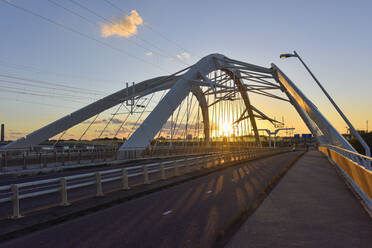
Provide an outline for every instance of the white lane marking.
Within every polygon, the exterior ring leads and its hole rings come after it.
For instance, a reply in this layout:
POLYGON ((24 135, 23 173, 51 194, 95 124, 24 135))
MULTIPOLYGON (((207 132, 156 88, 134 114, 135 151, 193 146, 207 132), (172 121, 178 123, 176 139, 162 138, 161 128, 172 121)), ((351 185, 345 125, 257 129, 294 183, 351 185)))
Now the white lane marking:
POLYGON ((205 193, 209 194, 212 193, 212 190, 210 190, 205 193))
POLYGON ((168 215, 168 214, 172 213, 172 210, 169 210, 161 214, 164 216, 168 215))

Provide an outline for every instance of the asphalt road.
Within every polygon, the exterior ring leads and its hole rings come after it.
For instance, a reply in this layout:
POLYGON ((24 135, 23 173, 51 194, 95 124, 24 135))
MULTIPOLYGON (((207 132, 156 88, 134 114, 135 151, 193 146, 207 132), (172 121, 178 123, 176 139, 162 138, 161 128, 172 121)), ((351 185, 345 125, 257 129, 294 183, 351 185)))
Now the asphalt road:
POLYGON ((134 200, 70 221, 1 244, 0 247, 139 247, 211 247, 214 243, 218 234, 228 226, 229 222, 243 210, 250 205, 271 179, 275 175, 300 153, 298 152, 291 152, 248 162, 244 164, 226 169, 134 200))

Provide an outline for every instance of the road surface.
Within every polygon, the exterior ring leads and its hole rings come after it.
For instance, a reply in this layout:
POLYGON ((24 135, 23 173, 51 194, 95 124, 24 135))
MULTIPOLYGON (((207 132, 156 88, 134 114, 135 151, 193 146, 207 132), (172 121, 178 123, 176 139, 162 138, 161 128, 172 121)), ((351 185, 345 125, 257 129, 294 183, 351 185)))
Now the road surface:
POLYGON ((278 172, 290 163, 301 152, 290 152, 248 162, 244 164, 213 173, 208 175, 119 205, 36 232, 1 244, 0 247, 84 247, 212 247, 218 234, 227 227, 232 220, 243 210, 250 206, 258 195, 278 172))

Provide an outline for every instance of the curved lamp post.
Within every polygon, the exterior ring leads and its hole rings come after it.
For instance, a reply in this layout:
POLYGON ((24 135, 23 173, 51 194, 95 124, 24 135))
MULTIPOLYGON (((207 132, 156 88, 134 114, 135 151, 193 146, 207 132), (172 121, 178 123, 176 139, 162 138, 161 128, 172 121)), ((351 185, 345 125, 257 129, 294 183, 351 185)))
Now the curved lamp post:
POLYGON ((297 57, 315 81, 332 104, 343 119, 347 124, 349 126, 350 130, 353 134, 359 141, 361 143, 365 150, 365 155, 370 157, 371 155, 369 146, 355 129, 351 123, 344 114, 331 97, 318 80, 308 67, 301 58, 295 50, 293 54, 289 53, 281 54, 280 57, 281 58, 297 57))

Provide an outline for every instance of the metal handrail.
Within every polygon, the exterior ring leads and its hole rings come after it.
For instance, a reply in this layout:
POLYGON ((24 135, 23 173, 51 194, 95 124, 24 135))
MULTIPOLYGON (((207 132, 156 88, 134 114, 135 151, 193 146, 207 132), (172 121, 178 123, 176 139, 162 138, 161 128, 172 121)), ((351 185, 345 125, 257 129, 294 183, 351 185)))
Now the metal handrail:
POLYGON ((221 156, 225 163, 231 161, 233 156, 235 161, 245 159, 266 153, 270 154, 284 150, 282 149, 260 149, 252 153, 252 151, 241 151, 216 154, 208 154, 190 158, 178 159, 170 161, 139 165, 128 167, 81 174, 57 178, 41 180, 30 182, 0 186, 0 191, 7 191, 5 197, 0 198, 0 203, 12 201, 13 205, 13 218, 17 218, 21 217, 19 209, 19 200, 59 192, 62 194, 62 205, 68 205, 67 198, 67 190, 85 187, 96 184, 97 188, 97 196, 103 195, 102 188, 102 183, 104 183, 119 180, 128 180, 128 178, 143 175, 145 179, 144 183, 149 183, 148 174, 160 172, 161 176, 163 178, 165 170, 175 169, 188 166, 193 167, 197 164, 189 162, 201 159, 202 163, 197 163, 200 169, 200 164, 207 163, 212 161, 217 161, 217 165, 221 163, 221 156), (31 190, 34 192, 24 193, 18 191, 23 187, 25 192, 31 190), (32 186, 39 186, 44 184, 45 186, 34 188, 29 188, 32 186), (87 181, 89 177, 95 177, 87 181), (78 179, 83 179, 85 180, 74 181, 78 179), (66 184, 70 181, 70 185, 66 184), (42 191, 38 189, 43 188, 42 191), (131 171, 133 173, 127 173, 131 171))
POLYGON ((344 148, 328 144, 326 145, 322 145, 324 146, 338 149, 354 155, 358 155, 356 156, 361 157, 368 160, 372 161, 372 157, 367 156, 359 153, 348 150, 344 148))

